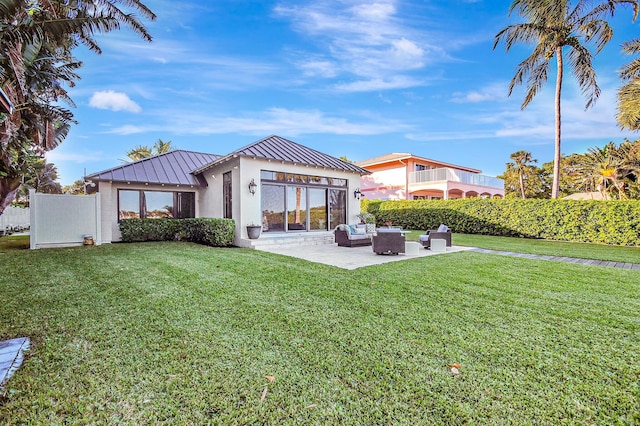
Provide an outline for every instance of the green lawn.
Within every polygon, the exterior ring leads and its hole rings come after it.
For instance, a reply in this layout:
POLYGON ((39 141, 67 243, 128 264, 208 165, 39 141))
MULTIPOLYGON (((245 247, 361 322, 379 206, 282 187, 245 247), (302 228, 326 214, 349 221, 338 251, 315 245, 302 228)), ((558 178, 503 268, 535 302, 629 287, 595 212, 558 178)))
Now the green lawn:
POLYGON ((0 339, 30 336, 33 349, 0 398, 0 424, 552 424, 632 424, 640 422, 640 272, 463 252, 413 259, 349 271, 258 251, 214 248, 187 243, 143 243, 30 251, 20 250, 1 253, 0 296, 0 339), (453 374, 447 364, 461 363, 460 374, 453 374))
MULTIPOLYGON (((490 236, 453 233, 451 242, 455 245, 478 247, 488 249, 545 255, 564 256, 591 259, 623 262, 640 263, 640 247, 609 246, 600 244, 592 244, 554 241, 548 240, 490 236)), ((425 231, 413 231, 405 236, 409 240, 418 241, 419 235, 425 231)))

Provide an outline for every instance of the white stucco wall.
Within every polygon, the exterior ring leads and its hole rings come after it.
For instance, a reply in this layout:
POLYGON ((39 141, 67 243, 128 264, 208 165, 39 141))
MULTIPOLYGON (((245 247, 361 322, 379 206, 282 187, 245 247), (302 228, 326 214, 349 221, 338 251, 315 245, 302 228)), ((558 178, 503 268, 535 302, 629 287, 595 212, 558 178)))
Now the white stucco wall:
POLYGON ((202 215, 201 210, 204 204, 206 213, 206 207, 210 204, 202 201, 206 190, 196 186, 186 185, 157 185, 129 184, 121 182, 112 182, 104 181, 99 183, 98 190, 102 194, 101 201, 101 224, 102 238, 103 242, 117 242, 121 240, 121 236, 118 219, 118 189, 131 190, 166 191, 169 192, 195 192, 195 197, 196 217, 215 217, 217 216, 202 215))
POLYGON ((208 186, 204 188, 190 186, 129 184, 120 182, 99 182, 99 190, 102 195, 101 213, 102 223, 102 237, 104 242, 114 242, 122 240, 118 220, 118 189, 130 190, 185 191, 192 191, 196 193, 196 217, 223 217, 224 210, 223 189, 223 174, 231 171, 232 183, 232 217, 236 222, 236 239, 247 239, 246 226, 251 223, 262 224, 261 190, 261 170, 311 175, 347 179, 347 223, 358 222, 357 216, 360 212, 360 201, 353 196, 355 189, 360 187, 360 175, 333 170, 300 165, 284 164, 278 161, 269 161, 236 156, 202 173, 208 186), (248 186, 252 178, 258 186, 255 195, 250 194, 248 186))
POLYGON ((353 193, 360 185, 360 175, 352 173, 301 165, 284 164, 278 161, 270 161, 245 157, 237 157, 208 170, 203 174, 208 183, 208 187, 203 202, 207 204, 207 211, 215 212, 211 217, 223 217, 223 195, 222 177, 225 172, 232 171, 232 203, 233 217, 236 222, 236 239, 247 239, 246 224, 262 224, 261 174, 262 170, 348 179, 347 194, 347 207, 348 223, 358 222, 357 216, 360 212, 360 202, 354 197, 353 193), (258 186, 254 196, 249 191, 249 183, 253 180, 258 186))

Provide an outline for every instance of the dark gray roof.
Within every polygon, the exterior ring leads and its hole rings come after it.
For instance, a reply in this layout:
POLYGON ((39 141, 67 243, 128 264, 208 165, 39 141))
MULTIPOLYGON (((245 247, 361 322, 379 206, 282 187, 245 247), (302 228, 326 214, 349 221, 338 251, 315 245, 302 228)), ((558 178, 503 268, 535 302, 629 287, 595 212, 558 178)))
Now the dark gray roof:
POLYGON ((110 181, 161 184, 172 184, 205 186, 206 182, 198 180, 191 172, 221 158, 217 155, 183 150, 175 150, 170 152, 143 159, 135 162, 129 163, 90 175, 85 178, 97 181, 110 181))
POLYGON ((284 138, 274 135, 265 138, 239 149, 223 157, 219 158, 211 163, 193 172, 200 173, 217 164, 230 158, 241 156, 255 158, 283 161, 294 164, 308 165, 343 171, 347 171, 362 174, 370 174, 370 172, 354 164, 350 163, 320 152, 284 138))

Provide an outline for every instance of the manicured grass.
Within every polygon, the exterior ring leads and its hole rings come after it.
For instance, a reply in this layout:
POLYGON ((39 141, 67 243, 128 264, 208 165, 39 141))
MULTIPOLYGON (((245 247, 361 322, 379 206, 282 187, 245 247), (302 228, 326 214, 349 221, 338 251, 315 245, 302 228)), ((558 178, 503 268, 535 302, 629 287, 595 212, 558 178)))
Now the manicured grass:
MULTIPOLYGON (((452 238, 453 245, 469 246, 496 250, 535 254, 561 256, 622 262, 640 263, 640 247, 611 246, 598 244, 579 243, 545 240, 465 234, 453 233, 452 238)), ((407 240, 418 241, 419 235, 425 231, 414 231, 406 235, 407 240)))
POLYGON ((640 422, 640 272, 463 252, 413 259, 350 271, 252 250, 211 248, 188 243, 145 243, 12 252, 2 254, 0 339, 29 335, 34 344, 23 366, 9 382, 0 406, 0 424, 555 424, 631 424, 640 422), (447 364, 461 363, 460 374, 453 374, 447 364))

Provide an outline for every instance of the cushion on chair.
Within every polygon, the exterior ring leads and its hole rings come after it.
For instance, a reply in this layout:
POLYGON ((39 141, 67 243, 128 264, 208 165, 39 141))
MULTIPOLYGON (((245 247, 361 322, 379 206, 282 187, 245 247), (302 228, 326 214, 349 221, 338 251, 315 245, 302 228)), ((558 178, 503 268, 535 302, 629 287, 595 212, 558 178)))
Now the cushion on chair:
POLYGON ((447 232, 449 228, 446 225, 442 224, 438 227, 437 232, 447 232))

